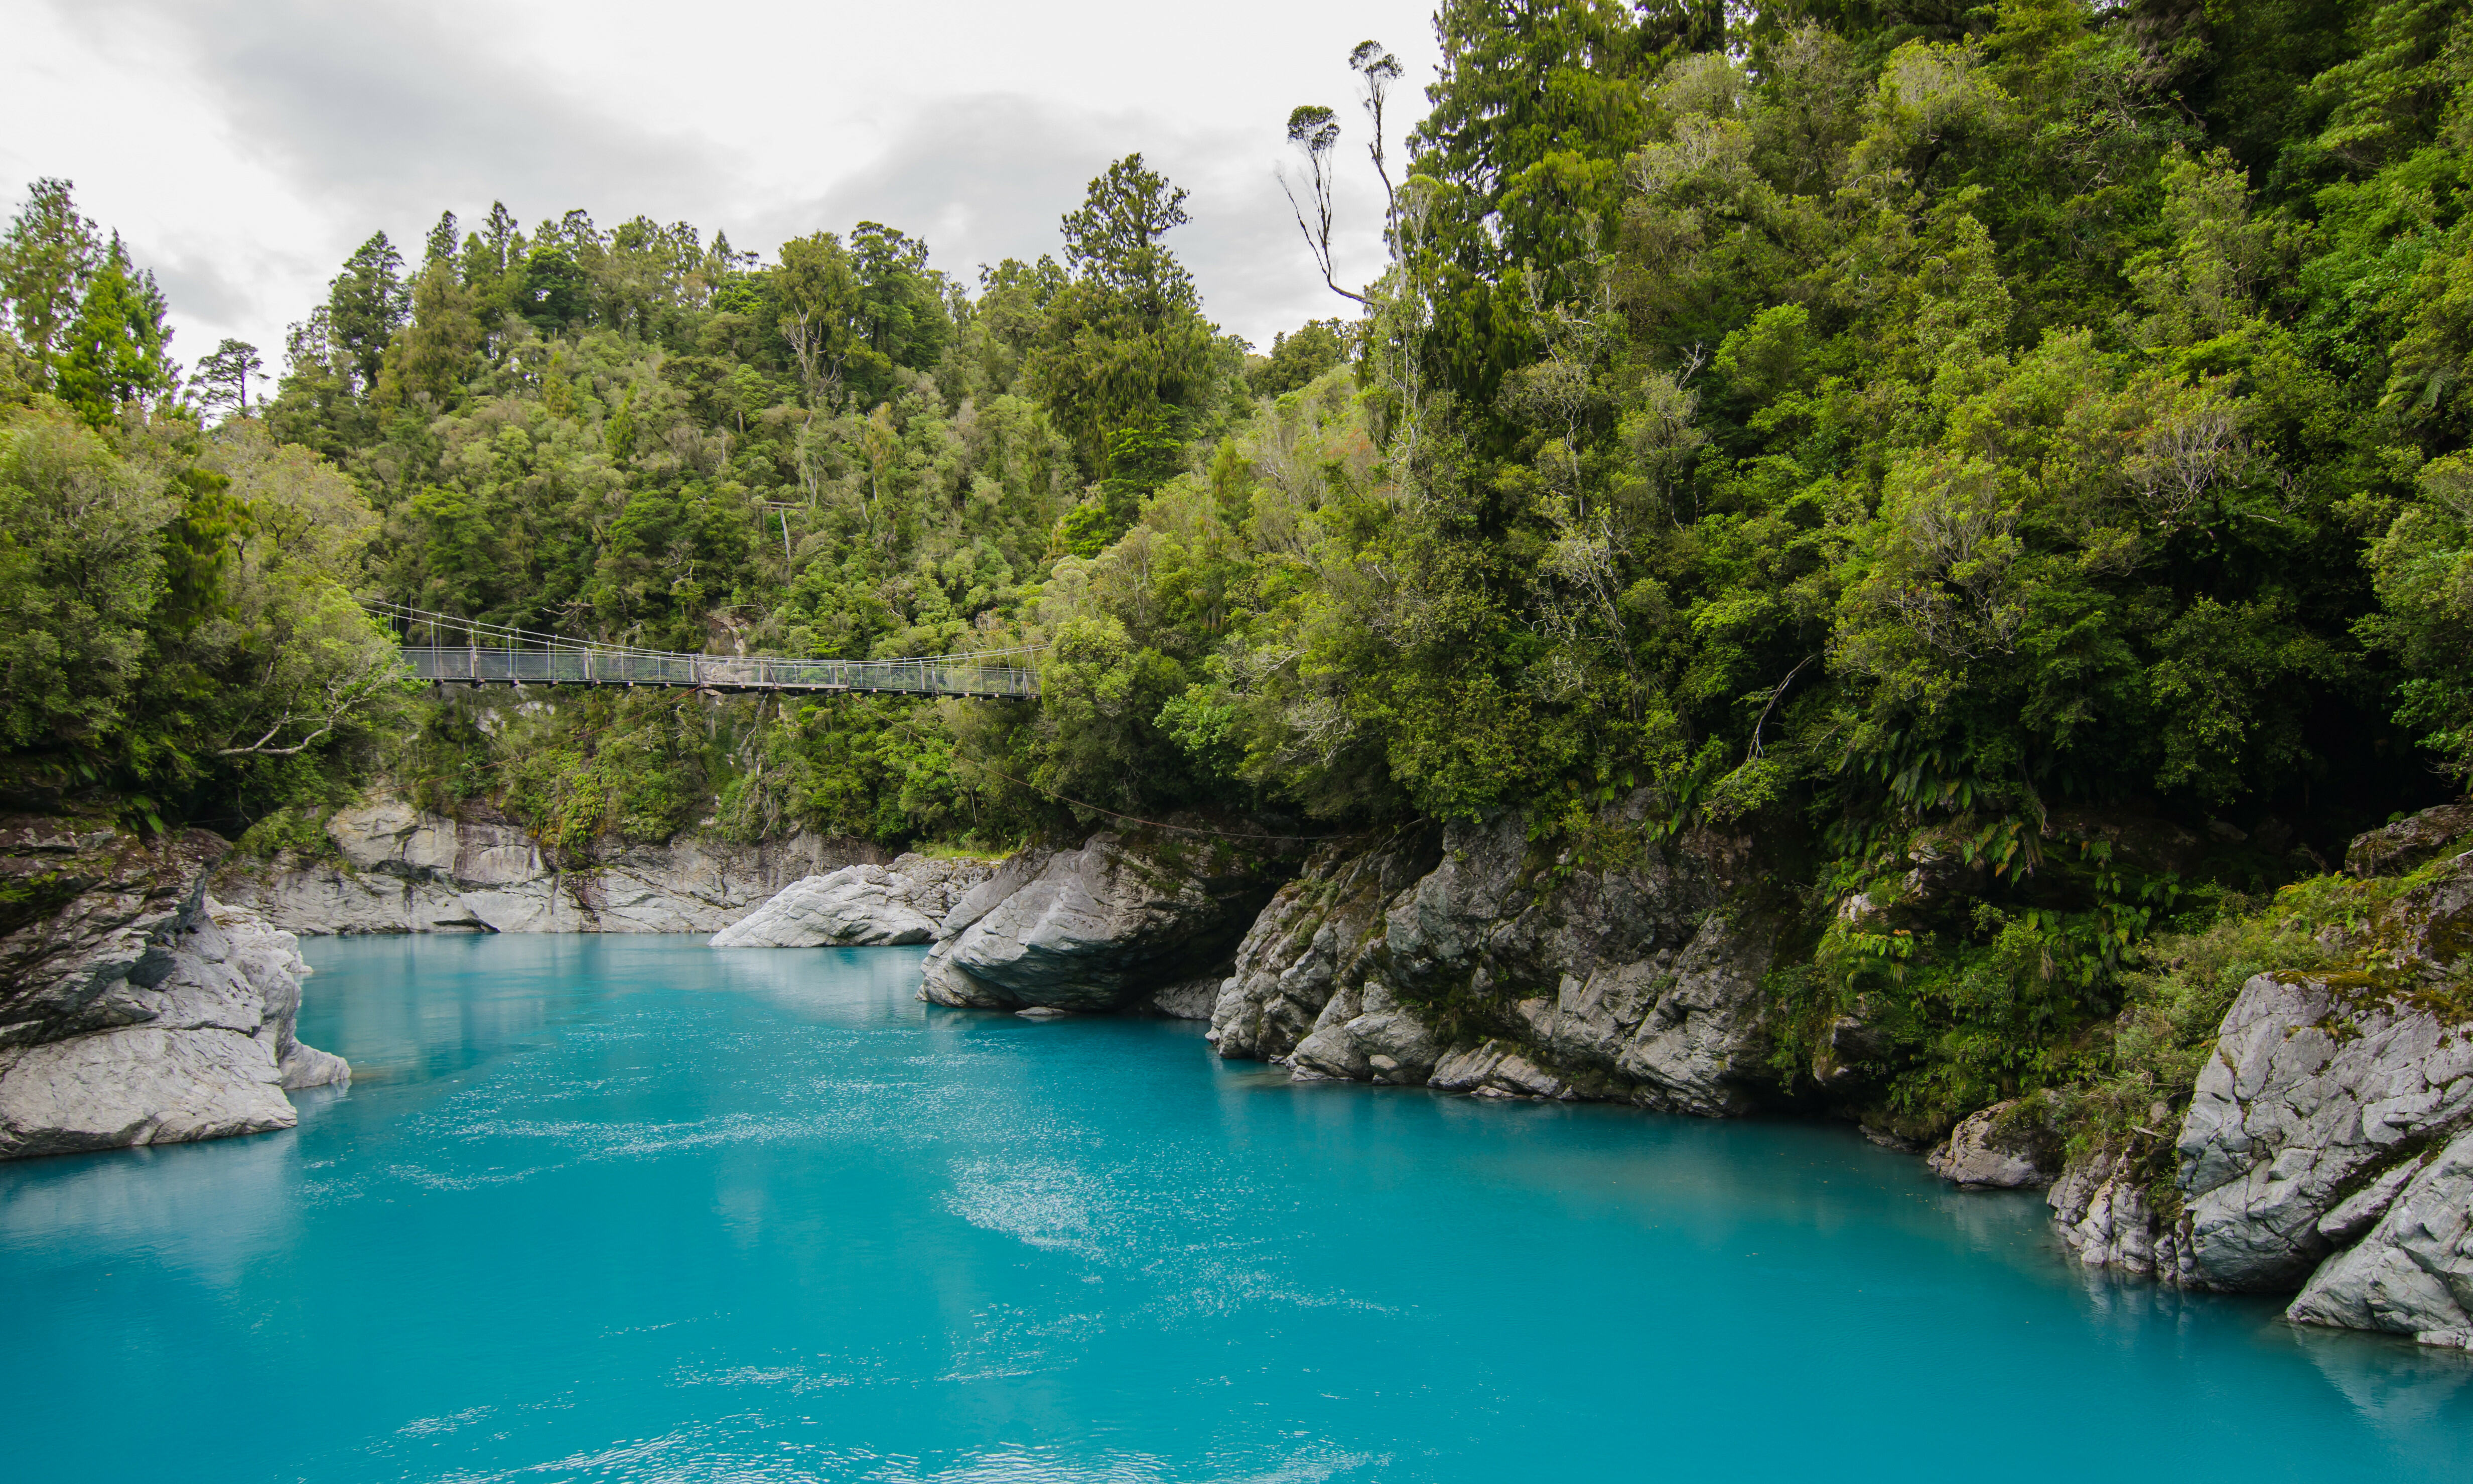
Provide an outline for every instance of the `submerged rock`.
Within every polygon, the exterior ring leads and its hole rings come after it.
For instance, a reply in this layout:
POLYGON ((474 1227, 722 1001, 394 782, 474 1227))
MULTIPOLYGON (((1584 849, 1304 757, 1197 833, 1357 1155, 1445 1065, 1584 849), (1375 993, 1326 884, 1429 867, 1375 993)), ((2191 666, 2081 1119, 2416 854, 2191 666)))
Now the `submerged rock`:
POLYGON ((1233 948, 1288 868, 1271 843, 1100 833, 1076 850, 1025 850, 959 899, 940 926, 940 939, 924 966, 921 998, 948 1007, 1121 1011, 1155 1002, 1160 990, 1224 973, 1233 948))
POLYGON ((0 858, 19 901, 43 904, 39 917, 13 923, 0 947, 0 1159, 239 1135, 291 1127, 297 1118, 284 1091, 348 1081, 345 1061, 299 1042, 293 1031, 307 968, 293 938, 253 914, 205 898, 205 874, 228 846, 204 831, 183 831, 151 847, 112 831, 19 819, 0 829, 0 858))
POLYGON ((1633 860, 1596 868, 1532 854, 1520 818, 1505 814, 1486 823, 1407 833, 1351 850, 1328 850, 1274 900, 1248 934, 1213 1012, 1212 1035, 1222 1057, 1285 1060, 1297 1079, 1343 1078, 1497 1096, 1613 1099, 1706 1115, 1742 1113, 1754 1106, 1765 1050, 1760 980, 1773 950, 1777 922, 1760 906, 1746 842, 1703 833, 1673 845, 1640 844, 1633 860))
POLYGON ((794 882, 746 917, 712 937, 712 947, 918 945, 931 941, 940 921, 962 895, 993 874, 994 865, 985 861, 938 859, 906 853, 887 868, 865 863, 794 882))

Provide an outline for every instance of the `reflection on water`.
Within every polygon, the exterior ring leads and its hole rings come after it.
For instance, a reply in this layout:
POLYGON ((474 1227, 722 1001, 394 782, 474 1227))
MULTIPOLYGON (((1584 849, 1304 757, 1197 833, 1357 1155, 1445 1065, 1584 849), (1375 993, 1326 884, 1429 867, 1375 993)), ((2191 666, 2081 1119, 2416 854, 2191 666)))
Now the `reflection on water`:
POLYGON ((78 1252, 108 1251, 133 1238, 142 1238, 145 1257, 215 1288, 231 1286, 251 1263, 288 1245, 296 1229, 301 1170, 295 1132, 287 1131, 212 1146, 174 1145, 126 1151, 110 1157, 41 1161, 0 1188, 0 1252, 36 1248, 78 1252))
POLYGON ((2065 1261, 2035 1196, 1957 1193, 1839 1128, 1791 1122, 1712 1123, 1590 1107, 1495 1104, 1341 1086, 1294 1088, 1258 1066, 1218 1065, 1191 1025, 1098 1019, 1040 1023, 920 1006, 917 950, 711 951, 695 940, 513 937, 319 942, 302 1035, 372 1070, 348 1094, 304 1097, 300 1130, 258 1138, 0 1168, 0 1340, 20 1362, 12 1473, 30 1478, 197 1479, 1445 1480, 1564 1475, 2079 1479, 2089 1472, 2246 1481, 2473 1477, 2473 1364, 2389 1339, 2294 1329, 2265 1301, 2174 1294, 2065 1261))
POLYGON ((2473 1381, 2473 1353, 2400 1343, 2391 1336, 2360 1334, 2307 1326, 2285 1326, 2280 1333, 2306 1354, 2365 1419, 2390 1436, 2408 1436, 2434 1428, 2465 1425, 2473 1395, 2464 1389, 2473 1381))

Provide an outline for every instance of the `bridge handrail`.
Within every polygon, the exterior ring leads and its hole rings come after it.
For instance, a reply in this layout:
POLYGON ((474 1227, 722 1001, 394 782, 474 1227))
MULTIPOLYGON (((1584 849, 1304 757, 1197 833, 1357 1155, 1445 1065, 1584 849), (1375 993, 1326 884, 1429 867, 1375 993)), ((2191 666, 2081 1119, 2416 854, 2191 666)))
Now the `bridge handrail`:
POLYGON ((600 663, 611 663, 626 673, 625 682, 783 686, 834 686, 906 690, 980 689, 971 682, 1000 676, 1003 694, 1036 695, 1036 666, 989 662, 1037 655, 1044 646, 1022 645, 980 652, 876 660, 692 654, 586 640, 425 610, 381 599, 361 599, 365 610, 406 627, 421 626, 464 635, 464 644, 412 645, 408 632, 397 638, 406 655, 468 654, 468 678, 573 680, 586 683, 621 682, 619 677, 595 674, 600 663), (552 655, 580 657, 584 673, 571 677, 553 674, 552 655), (516 676, 516 655, 542 656, 537 675, 516 676), (482 655, 507 655, 501 675, 481 676, 482 655), (970 681, 939 686, 931 677, 932 672, 971 671, 970 681), (777 665, 796 676, 773 679, 777 665))

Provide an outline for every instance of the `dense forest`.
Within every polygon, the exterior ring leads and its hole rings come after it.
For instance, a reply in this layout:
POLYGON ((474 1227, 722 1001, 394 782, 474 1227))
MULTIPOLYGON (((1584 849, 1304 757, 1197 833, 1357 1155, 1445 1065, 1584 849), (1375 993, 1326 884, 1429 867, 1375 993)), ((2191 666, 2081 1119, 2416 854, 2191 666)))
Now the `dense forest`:
POLYGON ((415 255, 372 235, 291 332, 271 399, 256 348, 229 341, 184 371, 170 355, 162 294, 58 180, 36 181, 0 247, 0 595, 8 791, 22 802, 104 801, 150 828, 182 818, 279 844, 381 776, 439 807, 496 809, 580 861, 610 838, 822 829, 886 841, 1002 841, 1172 810, 1296 821, 1311 834, 1519 809, 1541 847, 1605 860, 1704 827, 1772 841, 1781 881, 1810 906, 1810 945, 1777 980, 1786 1065, 1858 998, 1895 1038, 1897 1109, 1925 1123, 2020 1088, 2106 1073, 2123 1006, 2148 1017, 2136 1055, 2170 1057, 2257 944, 2293 938, 2268 894, 2328 872, 2351 832, 2459 791, 2473 764, 2473 7, 2459 0, 2034 0, 1626 5, 1447 0, 1433 19, 1443 60, 1401 157, 1379 142, 1400 65, 1371 42, 1333 63, 1362 108, 1292 114, 1301 249, 1328 271, 1332 233, 1381 234, 1390 266, 1265 349, 1222 334, 1171 246, 1186 194, 1133 156, 1104 166, 1049 252, 951 277, 904 231, 869 222, 746 253, 684 223, 440 219, 415 255), (1042 645, 1038 703, 593 697, 508 712, 406 686, 356 596, 660 648, 874 658, 1042 645), (1920 861, 1985 865, 1955 906, 1884 914, 1920 861), (1381 219, 1332 222, 1326 182, 1344 169, 1380 187, 1381 219), (2124 820, 2187 830, 2198 853, 2141 855, 2124 820), (1649 798, 1646 826, 1607 826, 1607 803, 1649 798))

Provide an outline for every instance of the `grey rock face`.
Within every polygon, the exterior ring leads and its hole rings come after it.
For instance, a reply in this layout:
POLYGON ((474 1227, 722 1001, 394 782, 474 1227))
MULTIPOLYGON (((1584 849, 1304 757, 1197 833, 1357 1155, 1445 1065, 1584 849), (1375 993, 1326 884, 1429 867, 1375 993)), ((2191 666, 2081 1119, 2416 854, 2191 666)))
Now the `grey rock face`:
POLYGON ((2443 1139, 2473 1116, 2473 1051, 2465 1033, 2405 1002, 2352 1002, 2322 983, 2260 975, 2248 981, 2225 1021, 2216 1053, 2204 1069, 2177 1137, 2179 1215, 2161 1221, 2143 1181, 2126 1174, 2127 1158, 2103 1151, 2069 1170, 2051 1195, 2065 1239, 2086 1263, 2151 1274, 2188 1286, 2236 1291, 2290 1291, 2383 1216, 2434 1139, 2443 1139))
MULTIPOLYGON (((1440 860, 1436 843, 1421 834, 1389 840, 1357 852, 1327 845, 1310 857, 1304 874, 1282 887, 1250 926, 1236 950, 1232 973, 1214 1000, 1210 1036, 1223 1059, 1285 1059, 1321 1026, 1325 1011, 1341 986, 1357 983, 1360 959, 1379 936, 1388 901, 1422 878, 1440 860)), ((1357 1012, 1346 1008, 1342 1020, 1357 1012)))
POLYGON ((239 1135, 293 1126, 295 1113, 283 1090, 348 1081, 344 1060, 299 1043, 293 1031, 306 967, 293 939, 256 915, 204 898, 203 882, 223 847, 213 836, 188 831, 151 849, 102 830, 80 837, 21 820, 0 841, 10 872, 19 882, 77 893, 0 942, 7 969, 0 991, 0 1159, 239 1135))
POLYGON ((2065 1243, 2087 1267, 2110 1267, 2185 1285, 2193 1281, 2186 1226, 2161 1222, 2132 1150, 2100 1149, 2084 1160, 2070 1162, 2047 1197, 2065 1243))
POLYGON ((1773 923, 1748 905, 1748 846, 1712 835, 1643 851, 1633 864, 1596 871, 1532 857, 1521 821, 1509 815, 1481 825, 1453 826, 1436 838, 1395 838, 1351 853, 1326 852, 1272 902, 1239 948, 1236 971, 1214 1006, 1212 1034, 1221 1057, 1285 1059, 1298 1079, 1345 1078, 1497 1096, 1617 1099, 1705 1115, 1747 1112, 1763 1050, 1760 982, 1773 945, 1773 923))
POLYGON ((2298 1284, 2335 1244, 2320 1226, 2341 1204, 2430 1137, 2465 1122, 2473 1111, 2473 1040, 2452 1032, 2428 1012, 2383 998, 2350 1003, 2325 984, 2260 975, 2248 981, 2225 1020, 2216 1053, 2202 1071, 2177 1143, 2196 1281, 2223 1289, 2271 1289, 2298 1284))
POLYGON ((957 898, 994 874, 992 863, 936 859, 905 853, 889 868, 864 864, 800 879, 710 940, 715 947, 914 945, 927 943, 957 898))
POLYGON ((0 870, 21 904, 0 924, 0 1046, 46 1042, 143 1018, 127 1002, 131 992, 159 983, 173 970, 172 941, 201 909, 206 872, 228 847, 206 831, 183 830, 149 846, 104 825, 17 816, 0 822, 0 870))
POLYGON ((2051 1099, 2042 1096, 2004 1101, 1962 1119, 1928 1157, 1928 1165, 1937 1176, 1966 1187, 2004 1188, 2041 1188, 2052 1185, 2061 1169, 2062 1147, 2051 1114, 2051 1099))
POLYGON ((1225 978, 1224 974, 1213 971, 1167 985, 1156 991, 1144 1000, 1137 1001, 1136 1009, 1163 1018, 1208 1021, 1225 978))
POLYGON ((226 866, 213 882, 218 898, 260 910, 276 927, 303 934, 429 932, 714 932, 732 924, 796 880, 859 863, 882 863, 882 852, 873 846, 807 833, 748 846, 686 833, 661 845, 612 841, 588 871, 562 871, 516 826, 423 813, 396 797, 380 795, 327 821, 332 857, 226 866))
POLYGON ((1101 832, 1076 850, 1026 852, 1014 858, 959 899, 941 925, 942 936, 924 964, 921 998, 951 1007, 1114 1011, 1133 1008, 1163 988, 1224 970, 1233 946, 1273 891, 1284 867, 1275 856, 1234 843, 1178 840, 1138 843, 1101 832))
MULTIPOLYGON (((2473 940, 2473 855, 2443 862, 2365 926, 2331 931, 2321 942, 2352 952, 2364 969, 2324 975, 2261 974, 2247 981, 2227 1015, 2169 1151, 2138 1143, 2098 1150, 2066 1170, 2051 1196, 2065 1238, 2087 1264, 2111 1264, 2203 1289, 2300 1292, 2288 1312, 2294 1321, 2389 1330, 2449 1346, 2473 1343, 2473 1019, 2464 1015, 2462 952, 2473 940), (2156 1208, 2159 1155, 2171 1155, 2170 1217, 2156 1208)), ((2424 820, 2425 833, 2445 833, 2451 825, 2424 820)))
MULTIPOLYGON (((1286 1058, 1293 1080, 1357 1080, 1387 1085, 1423 1085, 1434 1080, 1447 1050, 1411 1008, 1401 1003, 1380 980, 1371 980, 1342 987, 1327 1001, 1312 1029, 1286 1058)), ((1451 1090, 1472 1089, 1481 1078, 1451 1090)))
POLYGON ((2451 846, 2462 850, 2473 836, 2473 800, 2429 809, 2383 827, 2359 835, 2350 842, 2343 864, 2348 874, 2365 878, 2407 874, 2447 852, 2451 846))
POLYGON ((908 852, 897 857, 887 870, 908 882, 915 906, 938 924, 965 896, 993 877, 998 862, 989 858, 933 857, 908 852))
POLYGON ((2293 1321, 2409 1334, 2423 1343, 2473 1350, 2473 1133, 2466 1132, 2435 1152, 2426 1151, 2398 1165, 2321 1221, 2334 1234, 2368 1218, 2376 1221, 2353 1247, 2329 1258, 2314 1275, 2286 1312, 2293 1321))

